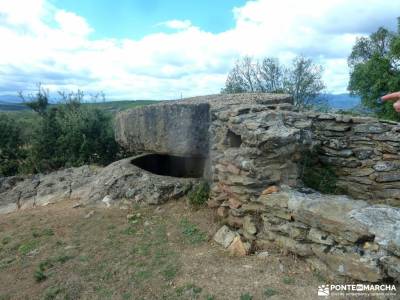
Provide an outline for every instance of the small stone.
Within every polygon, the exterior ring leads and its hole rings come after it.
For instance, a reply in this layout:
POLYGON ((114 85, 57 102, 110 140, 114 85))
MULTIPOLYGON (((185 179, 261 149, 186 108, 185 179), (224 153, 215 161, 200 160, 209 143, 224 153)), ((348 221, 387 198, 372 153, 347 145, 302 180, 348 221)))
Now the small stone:
POLYGON ((249 254, 251 246, 250 243, 246 242, 243 242, 240 237, 241 236, 236 236, 233 240, 228 249, 232 255, 237 256, 245 256, 249 254))
POLYGON ((77 208, 82 206, 82 203, 77 203, 73 204, 72 208, 77 208))
POLYGON ((228 201, 230 209, 231 208, 236 209, 240 207, 241 207, 242 203, 238 200, 234 198, 230 198, 228 201))
POLYGON ((375 179, 376 182, 395 182, 400 180, 400 172, 395 172, 391 173, 382 173, 378 175, 375 179))
POLYGON ((382 160, 400 160, 400 156, 399 155, 389 154, 385 154, 387 153, 383 154, 382 158, 384 159, 382 160))
POLYGON ((321 244, 329 245, 333 245, 334 243, 334 241, 332 237, 327 233, 315 228, 311 228, 309 232, 307 237, 310 241, 321 244))
POLYGON ((228 224, 233 227, 236 228, 241 228, 243 225, 243 218, 237 217, 230 215, 229 215, 227 219, 228 224))
POLYGON ((354 132, 359 133, 375 133, 377 134, 382 133, 388 131, 388 128, 385 126, 381 124, 360 124, 353 127, 354 132))
POLYGON ((226 170, 231 173, 237 175, 240 173, 240 169, 234 165, 233 164, 229 164, 226 166, 226 170))
POLYGON ((374 251, 378 251, 379 249, 379 245, 375 243, 367 242, 363 245, 363 248, 366 250, 374 251))
POLYGON ((226 225, 224 225, 217 231, 213 238, 215 242, 216 242, 221 245, 225 248, 229 247, 234 239, 237 235, 234 231, 230 230, 226 225))
POLYGON ((252 235, 256 234, 257 233, 257 229, 255 224, 251 216, 249 215, 248 215, 244 217, 243 222, 243 229, 248 233, 252 235))
POLYGON ((233 209, 235 208, 231 209, 230 210, 230 214, 235 217, 243 217, 244 215, 244 213, 242 209, 241 208, 237 209, 233 209))
POLYGON ((111 196, 107 195, 102 199, 103 204, 104 202, 106 206, 106 207, 110 207, 111 206, 111 202, 112 200, 111 196))
POLYGON ((208 198, 207 205, 210 208, 216 208, 220 206, 220 202, 215 200, 214 198, 210 198, 209 200, 208 198))
POLYGON ((228 216, 228 212, 229 210, 225 207, 219 207, 217 210, 217 214, 219 217, 226 218, 228 216))
POLYGON ((279 188, 278 187, 274 185, 275 186, 271 186, 266 189, 262 192, 262 195, 266 195, 279 192, 279 188))
POLYGON ((263 251, 261 252, 257 252, 256 255, 259 259, 260 258, 264 259, 270 256, 269 252, 267 251, 263 251))
POLYGON ((378 161, 373 167, 374 170, 380 172, 384 172, 391 171, 391 170, 395 169, 396 165, 392 162, 388 161, 378 161))
POLYGON ((83 217, 86 218, 86 219, 91 217, 94 213, 94 210, 91 211, 87 214, 83 217))

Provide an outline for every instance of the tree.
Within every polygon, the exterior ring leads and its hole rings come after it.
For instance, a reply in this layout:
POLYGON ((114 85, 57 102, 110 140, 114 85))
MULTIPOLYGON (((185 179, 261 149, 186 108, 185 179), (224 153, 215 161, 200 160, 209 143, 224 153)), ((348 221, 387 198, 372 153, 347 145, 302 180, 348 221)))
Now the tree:
POLYGON ((254 63, 252 58, 248 56, 244 56, 241 60, 236 61, 235 65, 228 75, 225 88, 223 90, 224 93, 233 93, 254 92, 260 89, 259 88, 257 74, 256 63, 254 63))
POLYGON ((63 103, 55 105, 49 105, 48 93, 39 87, 38 92, 34 95, 26 102, 28 106, 34 110, 40 117, 36 123, 35 129, 30 144, 28 157, 26 167, 28 172, 45 172, 65 167, 78 166, 89 163, 107 164, 115 160, 119 152, 119 148, 116 142, 115 142, 111 115, 97 108, 82 104, 82 100, 84 96, 83 92, 79 91, 75 93, 60 93, 63 103))
POLYGON ((315 104, 315 100, 325 87, 325 86, 322 80, 322 66, 314 64, 312 60, 308 58, 302 56, 298 56, 293 60, 291 68, 287 71, 285 76, 284 83, 284 90, 293 96, 294 104, 301 107, 307 107, 311 106, 315 104))
POLYGON ((313 61, 302 56, 298 56, 293 60, 292 65, 288 68, 280 64, 278 59, 274 58, 265 58, 260 62, 255 62, 249 57, 245 57, 241 60, 237 61, 235 65, 228 75, 223 93, 265 92, 272 93, 288 93, 292 95, 297 106, 304 107, 316 104, 316 99, 325 87, 322 78, 322 67, 313 63, 313 61))
POLYGON ((363 105, 376 112, 379 117, 395 120, 400 120, 399 116, 394 110, 391 103, 380 103, 379 98, 386 93, 400 90, 400 19, 398 19, 398 32, 392 32, 382 27, 368 37, 358 38, 348 59, 348 63, 350 70, 350 79, 348 87, 349 91, 353 94, 360 95, 363 105))
POLYGON ((23 142, 21 138, 21 129, 15 119, 2 112, 0 120, 0 176, 8 176, 15 175, 19 170, 22 160, 24 156, 23 146, 23 142))
POLYGON ((278 59, 274 58, 264 58, 261 63, 257 65, 258 77, 258 83, 262 92, 277 93, 284 92, 284 85, 283 76, 285 72, 285 67, 281 66, 278 59))

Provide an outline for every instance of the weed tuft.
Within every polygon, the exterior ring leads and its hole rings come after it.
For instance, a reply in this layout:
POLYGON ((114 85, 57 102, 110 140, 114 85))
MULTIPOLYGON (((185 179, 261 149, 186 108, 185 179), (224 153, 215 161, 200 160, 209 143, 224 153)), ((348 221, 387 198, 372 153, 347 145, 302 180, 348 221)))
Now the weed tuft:
POLYGON ((205 241, 206 241, 207 237, 206 233, 202 232, 196 225, 189 222, 187 218, 183 218, 180 223, 181 227, 182 234, 183 234, 185 238, 189 243, 194 245, 199 244, 205 241))
POLYGON ((209 197, 210 189, 209 185, 206 181, 202 181, 191 190, 188 195, 188 202, 191 206, 195 207, 199 207, 204 206, 207 201, 209 197))
POLYGON ((253 298, 253 296, 252 295, 248 293, 243 293, 245 294, 241 294, 240 299, 241 300, 252 300, 253 298))

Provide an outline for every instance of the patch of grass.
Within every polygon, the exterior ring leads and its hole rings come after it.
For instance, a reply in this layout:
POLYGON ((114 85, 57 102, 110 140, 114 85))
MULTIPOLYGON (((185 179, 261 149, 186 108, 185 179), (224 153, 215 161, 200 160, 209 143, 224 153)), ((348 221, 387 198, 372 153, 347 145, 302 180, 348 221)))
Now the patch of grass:
POLYGON ((49 300, 56 299, 58 295, 62 293, 63 291, 64 290, 60 287, 56 286, 50 286, 52 287, 47 288, 44 293, 43 299, 45 300, 49 300))
POLYGON ((294 278, 287 276, 283 277, 283 280, 282 280, 284 284, 291 285, 295 284, 295 282, 294 278))
POLYGON ((177 265, 173 264, 168 264, 162 272, 162 274, 164 278, 166 281, 170 281, 174 279, 175 278, 177 274, 179 269, 177 265))
POLYGON ((189 222, 187 218, 184 218, 180 221, 181 231, 184 236, 185 240, 187 240, 189 243, 194 245, 199 244, 207 240, 207 236, 206 233, 202 232, 196 225, 189 222))
POLYGON ((74 256, 62 254, 63 255, 60 255, 54 258, 54 261, 62 264, 73 258, 74 258, 74 256))
POLYGON ((47 276, 44 271, 43 271, 39 269, 37 269, 34 273, 34 278, 36 282, 41 282, 47 279, 47 276))
POLYGON ((45 236, 54 236, 54 232, 53 229, 50 228, 46 228, 40 231, 36 230, 38 229, 33 229, 32 232, 32 236, 35 238, 37 238, 45 236))
POLYGON ((148 279, 152 277, 153 276, 153 272, 149 269, 144 269, 135 273, 135 279, 139 281, 143 281, 148 279))
POLYGON ((275 289, 273 288, 266 288, 263 293, 265 297, 267 297, 268 298, 278 294, 280 293, 275 289))
POLYGON ((30 241, 29 241, 20 245, 18 248, 18 250, 19 254, 24 256, 26 255, 32 251, 37 248, 38 244, 38 241, 36 240, 32 240, 30 241))
POLYGON ((197 207, 204 206, 207 201, 209 197, 210 189, 209 185, 206 181, 202 181, 191 190, 188 195, 188 201, 191 206, 197 207))
POLYGON ((133 226, 129 226, 123 230, 122 231, 123 234, 128 235, 135 235, 137 231, 136 230, 133 226))
POLYGON ((205 299, 208 300, 216 300, 215 296, 211 295, 206 295, 205 299))
POLYGON ((12 263, 15 261, 15 257, 7 257, 7 258, 0 260, 0 270, 7 267, 12 263))
POLYGON ((176 292, 177 296, 181 297, 184 296, 190 299, 197 299, 199 295, 202 291, 202 288, 197 286, 193 284, 187 284, 183 286, 176 289, 176 292))
POLYGON ((319 271, 314 271, 313 273, 314 277, 318 280, 318 282, 322 283, 326 283, 327 281, 326 277, 319 271))
POLYGON ((240 299, 241 300, 252 300, 253 298, 253 296, 252 295, 248 293, 243 293, 245 294, 241 294, 240 299))
POLYGON ((10 236, 6 236, 2 238, 1 243, 4 245, 6 245, 10 243, 12 239, 10 236))
POLYGON ((47 279, 49 275, 47 271, 51 268, 55 266, 57 263, 62 264, 63 264, 74 257, 72 256, 63 254, 52 258, 49 258, 39 263, 38 267, 37 268, 34 273, 34 277, 37 282, 39 282, 43 281, 47 279))

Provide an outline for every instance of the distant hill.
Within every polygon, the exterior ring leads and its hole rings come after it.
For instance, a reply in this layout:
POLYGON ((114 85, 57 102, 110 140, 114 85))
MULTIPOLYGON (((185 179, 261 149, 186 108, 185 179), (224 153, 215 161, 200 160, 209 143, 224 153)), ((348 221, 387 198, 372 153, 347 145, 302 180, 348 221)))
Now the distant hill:
POLYGON ((361 101, 360 97, 356 96, 351 96, 351 95, 347 93, 344 93, 340 94, 325 94, 321 96, 322 98, 327 100, 330 107, 336 109, 341 109, 345 110, 353 108, 357 106, 361 103, 361 101))
POLYGON ((0 95, 0 103, 2 104, 7 103, 11 103, 13 104, 18 103, 22 103, 23 101, 19 96, 15 95, 0 95))
MULTIPOLYGON (((109 101, 105 102, 87 103, 83 103, 83 105, 88 105, 97 107, 103 110, 109 111, 113 113, 126 109, 144 105, 154 104, 160 101, 146 100, 124 100, 122 101, 109 101)), ((16 102, 6 101, 0 99, 0 111, 25 111, 30 109, 24 105, 22 101, 16 102)), ((50 104, 53 105, 58 105, 56 104, 50 104)))
MULTIPOLYGON (((345 110, 353 108, 357 106, 361 103, 360 98, 356 96, 351 96, 346 93, 341 94, 328 94, 320 95, 321 99, 327 100, 330 107, 334 109, 340 109, 345 110)), ((160 101, 146 100, 121 100, 119 101, 111 101, 91 103, 85 103, 85 105, 94 105, 105 110, 109 111, 114 112, 137 106, 143 105, 154 104, 160 101)), ((0 111, 16 111, 29 110, 23 103, 22 99, 17 96, 13 95, 2 95, 0 98, 0 111)))

